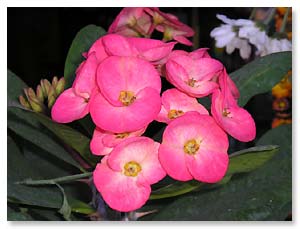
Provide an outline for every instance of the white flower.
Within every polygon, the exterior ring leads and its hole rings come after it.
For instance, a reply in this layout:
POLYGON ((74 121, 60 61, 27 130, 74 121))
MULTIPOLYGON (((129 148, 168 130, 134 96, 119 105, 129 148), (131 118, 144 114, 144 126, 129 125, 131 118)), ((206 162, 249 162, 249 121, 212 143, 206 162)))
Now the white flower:
POLYGON ((266 33, 267 32, 260 30, 253 22, 253 25, 248 26, 244 26, 239 29, 239 31, 238 36, 241 38, 248 39, 251 44, 255 46, 257 50, 256 54, 259 55, 265 48, 265 46, 268 42, 269 38, 266 33))
POLYGON ((289 40, 285 39, 280 39, 280 40, 272 38, 269 38, 269 39, 266 45, 265 46, 264 50, 260 53, 260 56, 264 56, 273 53, 287 51, 291 51, 292 49, 292 44, 289 40))
POLYGON ((239 20, 230 19, 223 15, 222 15, 217 14, 217 18, 221 20, 227 24, 222 24, 221 26, 216 28, 211 31, 210 36, 215 38, 216 42, 216 47, 217 47, 221 48, 226 47, 226 53, 231 54, 235 49, 239 49, 240 53, 240 56, 244 59, 250 58, 249 57, 251 53, 251 47, 248 42, 247 40, 239 38, 238 35, 237 30, 238 32, 239 27, 243 26, 248 27, 246 26, 251 26, 254 24, 253 21, 244 19, 237 19, 239 20))

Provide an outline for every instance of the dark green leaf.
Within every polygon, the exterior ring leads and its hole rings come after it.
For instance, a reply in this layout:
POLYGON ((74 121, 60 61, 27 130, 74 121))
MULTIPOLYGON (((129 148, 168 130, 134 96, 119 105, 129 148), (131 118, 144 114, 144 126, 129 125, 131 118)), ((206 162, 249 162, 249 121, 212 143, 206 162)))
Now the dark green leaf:
POLYGON ((68 126, 54 122, 49 118, 41 114, 37 113, 32 113, 33 116, 38 120, 47 128, 62 140, 68 145, 77 151, 87 162, 93 166, 99 161, 99 158, 95 156, 91 153, 89 145, 90 145, 90 139, 88 138, 84 135, 68 126))
POLYGON ((22 93, 23 95, 23 89, 28 87, 27 86, 27 85, 16 75, 11 71, 8 68, 7 73, 7 86, 8 104, 10 103, 8 102, 13 102, 17 103, 18 102, 18 98, 22 93))
POLYGON ((60 190, 63 196, 63 203, 61 207, 58 212, 67 220, 70 221, 71 219, 71 208, 68 202, 68 200, 64 190, 63 187, 58 184, 56 184, 57 186, 60 190))
POLYGON ((73 159, 70 155, 63 147, 50 137, 37 129, 27 124, 22 120, 17 118, 18 117, 13 117, 13 114, 11 114, 8 120, 8 125, 9 129, 10 129, 20 136, 38 146, 54 156, 82 170, 81 166, 78 163, 78 162, 73 159))
POLYGON ((10 221, 30 221, 34 220, 27 212, 23 211, 17 211, 9 207, 7 209, 7 220, 10 221))
POLYGON ((290 210, 289 207, 292 200, 292 167, 291 158, 292 146, 291 142, 292 138, 291 125, 286 125, 270 130, 259 140, 257 145, 276 144, 280 146, 280 150, 274 157, 261 167, 250 173, 241 175, 234 178, 227 184, 216 189, 208 190, 200 192, 191 193, 184 196, 180 197, 160 211, 153 219, 154 220, 224 220, 284 220, 290 210))
POLYGON ((242 173, 249 172, 258 168, 271 159, 278 150, 278 146, 272 145, 262 146, 252 147, 244 150, 238 151, 230 155, 230 161, 228 170, 225 177, 221 181, 216 184, 205 184, 194 180, 186 182, 181 182, 177 181, 169 185, 156 190, 151 193, 150 199, 159 199, 172 197, 188 193, 196 190, 203 189, 215 188, 217 186, 224 185, 230 180, 232 175, 238 173, 242 173))
POLYGON ((238 101, 240 106, 244 106, 251 97, 257 94, 263 93, 271 91, 272 87, 276 85, 292 68, 292 52, 283 52, 279 53, 276 53, 266 56, 259 58, 248 64, 236 71, 230 74, 231 78, 236 84, 240 92, 240 97, 238 101))
POLYGON ((265 163, 272 158, 279 149, 279 147, 275 145, 270 145, 266 146, 258 146, 249 148, 244 150, 238 151, 230 155, 230 164, 227 173, 227 175, 231 175, 237 173, 249 172, 261 166, 265 163))
POLYGON ((67 58, 66 59, 64 73, 64 77, 66 81, 66 85, 65 88, 67 88, 71 86, 74 80, 75 76, 75 72, 80 63, 84 60, 82 53, 87 52, 88 50, 95 41, 99 38, 105 34, 105 31, 100 27, 93 25, 88 25, 81 29, 76 35, 74 39, 68 52, 67 58))

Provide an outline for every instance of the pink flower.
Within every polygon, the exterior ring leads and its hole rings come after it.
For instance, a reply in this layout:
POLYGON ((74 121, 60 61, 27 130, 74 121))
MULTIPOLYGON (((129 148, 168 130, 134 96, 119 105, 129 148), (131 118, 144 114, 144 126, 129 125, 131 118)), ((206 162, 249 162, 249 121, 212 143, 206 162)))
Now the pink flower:
POLYGON ((116 145, 120 143, 126 139, 138 136, 140 136, 145 132, 146 128, 141 128, 143 129, 134 132, 130 132, 120 133, 118 134, 105 131, 97 127, 94 131, 92 140, 91 140, 90 144, 90 148, 93 154, 98 155, 106 155, 110 153, 116 145))
POLYGON ((152 7, 150 8, 146 8, 145 11, 150 14, 153 18, 154 26, 155 24, 155 29, 159 31, 164 33, 164 41, 175 40, 181 43, 189 46, 193 45, 191 44, 193 43, 186 38, 194 35, 194 32, 192 28, 181 22, 179 20, 177 17, 171 14, 161 12, 158 8, 152 7))
POLYGON ((227 152, 228 146, 228 139, 226 134, 215 122, 213 118, 207 115, 201 115, 196 112, 187 112, 187 113, 171 122, 166 128, 163 135, 163 140, 159 150, 159 159, 163 168, 165 169, 168 175, 177 180, 184 181, 195 179, 202 182, 213 183, 220 181, 226 173, 229 161, 227 152))
POLYGON ((108 30, 108 33, 114 33, 130 37, 135 37, 146 36, 150 35, 148 33, 152 23, 151 17, 145 12, 145 8, 141 7, 129 7, 127 8, 123 8, 122 10, 116 18, 111 25, 108 30))
POLYGON ((245 142, 251 141, 255 138, 256 134, 256 128, 255 123, 251 115, 244 109, 238 106, 237 102, 235 98, 238 93, 238 91, 232 80, 229 77, 225 69, 223 73, 220 77, 219 80, 221 90, 218 89, 214 91, 212 98, 212 102, 211 109, 212 114, 217 123, 229 134, 233 137, 240 141, 245 142))
POLYGON ((78 68, 76 72, 76 77, 72 86, 73 87, 64 91, 57 99, 51 110, 51 115, 53 120, 60 123, 67 123, 84 117, 89 111, 89 100, 94 89, 95 89, 96 85, 95 79, 97 66, 97 60, 94 53, 92 53, 87 60, 82 63, 78 68))
POLYGON ((151 191, 150 185, 156 183, 165 177, 166 173, 161 166, 158 159, 158 153, 159 143, 155 142, 151 139, 146 137, 135 137, 125 140, 116 146, 111 153, 99 164, 97 166, 93 174, 94 183, 97 189, 100 193, 107 204, 112 208, 118 211, 127 212, 135 210, 143 206, 149 198, 151 191))
POLYGON ((166 64, 166 78, 178 89, 193 97, 203 97, 208 95, 212 93, 214 89, 218 88, 218 84, 215 82, 218 76, 221 72, 224 66, 218 61, 212 58, 204 57, 200 59, 196 52, 195 54, 190 56, 183 53, 177 53, 169 58, 166 64))
POLYGON ((96 93, 91 102, 90 109, 91 116, 95 124, 102 129, 108 131, 115 133, 134 132, 146 126, 155 119, 159 112, 161 107, 161 101, 160 97, 161 83, 160 77, 158 73, 152 65, 146 61, 135 57, 124 57, 112 56, 104 60, 99 66, 97 72, 97 82, 100 89, 101 93, 96 93))
POLYGON ((162 107, 160 112, 156 120, 160 122, 163 122, 167 123, 189 111, 195 111, 199 113, 200 114, 204 114, 208 115, 209 114, 205 107, 198 103, 197 99, 189 96, 185 94, 174 88, 164 91, 162 95, 162 107))

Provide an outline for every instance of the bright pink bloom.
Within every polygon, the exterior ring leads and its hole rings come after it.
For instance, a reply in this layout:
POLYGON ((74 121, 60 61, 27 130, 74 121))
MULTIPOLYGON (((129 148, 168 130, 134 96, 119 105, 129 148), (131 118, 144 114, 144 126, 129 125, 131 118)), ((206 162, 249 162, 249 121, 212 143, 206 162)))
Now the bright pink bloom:
POLYGON ((99 66, 97 72, 97 82, 101 92, 96 94, 92 99, 90 107, 90 112, 93 120, 101 129, 115 133, 131 132, 136 131, 146 126, 155 119, 159 112, 161 107, 161 101, 160 97, 161 83, 160 76, 153 66, 146 61, 133 57, 124 57, 112 56, 104 60, 99 66))
POLYGON ((108 33, 114 33, 130 37, 134 37, 147 36, 152 23, 151 17, 145 12, 145 8, 141 7, 130 7, 126 8, 123 8, 122 10, 116 18, 111 25, 108 30, 108 33))
POLYGON ((133 137, 140 136, 145 132, 146 128, 133 132, 127 132, 118 134, 105 131, 97 127, 94 131, 92 140, 91 140, 90 144, 90 148, 93 154, 98 155, 106 155, 110 153, 116 145, 125 140, 126 139, 133 137))
POLYGON ((215 90, 213 94, 212 99, 211 111, 214 118, 219 125, 229 134, 233 137, 240 141, 245 142, 251 141, 255 138, 256 134, 256 128, 255 123, 251 115, 244 109, 238 106, 237 102, 235 98, 238 93, 238 91, 232 80, 229 77, 225 69, 223 73, 219 78, 219 80, 221 91, 219 89, 215 90))
POLYGON ((135 210, 143 206, 149 198, 151 191, 150 185, 156 183, 165 177, 166 173, 161 166, 158 159, 158 149, 160 144, 147 137, 134 137, 125 140, 116 146, 111 153, 105 157, 105 160, 98 164, 93 174, 94 183, 97 189, 100 193, 107 204, 112 208, 118 211, 127 212, 135 210))
POLYGON ((183 54, 182 55, 178 54, 174 55, 174 53, 168 60, 166 64, 166 78, 178 89, 193 97, 203 97, 208 95, 212 93, 214 89, 219 87, 217 83, 215 82, 218 76, 221 72, 224 66, 218 61, 212 58, 208 58, 206 57, 202 58, 194 57, 198 55, 191 56, 183 54))
POLYGON ((89 111, 89 100, 94 89, 95 89, 96 85, 95 79, 96 75, 97 64, 97 60, 94 53, 92 53, 87 60, 80 64, 80 65, 76 71, 76 77, 72 86, 73 87, 64 91, 57 99, 51 110, 51 115, 53 120, 60 123, 67 123, 84 117, 89 111))
POLYGON ((199 113, 200 114, 204 114, 208 115, 209 114, 205 107, 198 103, 197 99, 189 96, 184 93, 181 92, 175 88, 167 90, 162 93, 162 107, 160 112, 156 120, 160 122, 164 122, 167 123, 189 111, 195 111, 199 113))
POLYGON ((163 140, 159 150, 159 159, 163 168, 165 169, 168 175, 177 180, 184 181, 195 179, 202 182, 213 183, 220 181, 226 173, 229 161, 227 152, 228 146, 228 139, 226 134, 216 123, 213 118, 208 115, 201 115, 196 112, 187 112, 187 113, 171 122, 166 128, 163 135, 163 140))
POLYGON ((176 16, 168 13, 164 13, 159 10, 158 8, 152 7, 151 8, 147 8, 144 10, 152 16, 155 27, 155 29, 159 31, 164 33, 164 41, 175 40, 181 43, 189 46, 193 45, 191 44, 193 43, 186 38, 194 35, 194 32, 192 28, 181 22, 179 20, 176 16))

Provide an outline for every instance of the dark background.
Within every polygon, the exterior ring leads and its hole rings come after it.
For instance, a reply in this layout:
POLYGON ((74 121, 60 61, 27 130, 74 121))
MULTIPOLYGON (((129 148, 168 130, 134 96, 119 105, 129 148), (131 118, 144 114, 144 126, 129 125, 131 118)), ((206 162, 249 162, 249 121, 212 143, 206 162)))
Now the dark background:
MULTIPOLYGON (((43 77, 51 80, 54 76, 63 77, 65 60, 70 46, 77 32, 86 25, 93 24, 100 26, 107 30, 111 23, 121 10, 121 8, 104 7, 100 8, 16 8, 8 7, 8 68, 15 73, 25 81, 27 85, 35 89, 43 77)), ((252 8, 182 8, 160 8, 161 11, 171 13, 177 16, 181 21, 190 26, 196 31, 198 31, 198 38, 196 47, 189 47, 182 45, 176 45, 175 49, 184 49, 188 51, 198 48, 206 47, 210 48, 209 52, 211 56, 220 60, 226 67, 229 73, 247 63, 240 58, 238 51, 235 51, 231 56, 214 48, 214 40, 209 35, 212 29, 220 25, 221 21, 216 18, 216 14, 223 14, 233 19, 242 18, 248 19, 251 12, 252 8)), ((272 98, 270 93, 258 96, 250 101, 246 107, 255 119, 257 126, 257 135, 260 135, 270 128, 272 117, 272 98)), ((237 147, 246 147, 242 145, 237 147)))
MULTIPOLYGON (((102 27, 106 30, 122 8, 101 7, 103 8, 16 8, 8 7, 8 68, 14 72, 26 82, 29 86, 34 87, 38 84, 41 78, 46 78, 50 79, 55 75, 60 77, 63 75, 64 65, 68 50, 74 37, 80 29, 89 24, 94 24, 102 27)), ((179 17, 181 21, 191 26, 195 29, 199 29, 199 47, 206 47, 213 48, 214 41, 209 35, 210 31, 221 23, 216 17, 217 13, 226 15, 232 18, 248 18, 251 12, 251 8, 159 8, 164 12, 172 13, 179 17)), ((229 70, 234 70, 244 63, 239 57, 238 52, 232 63, 224 63, 229 70)), ((181 45, 177 45, 177 49, 184 49, 191 51, 189 47, 181 45)), ((214 56, 212 50, 209 52, 214 56)))

